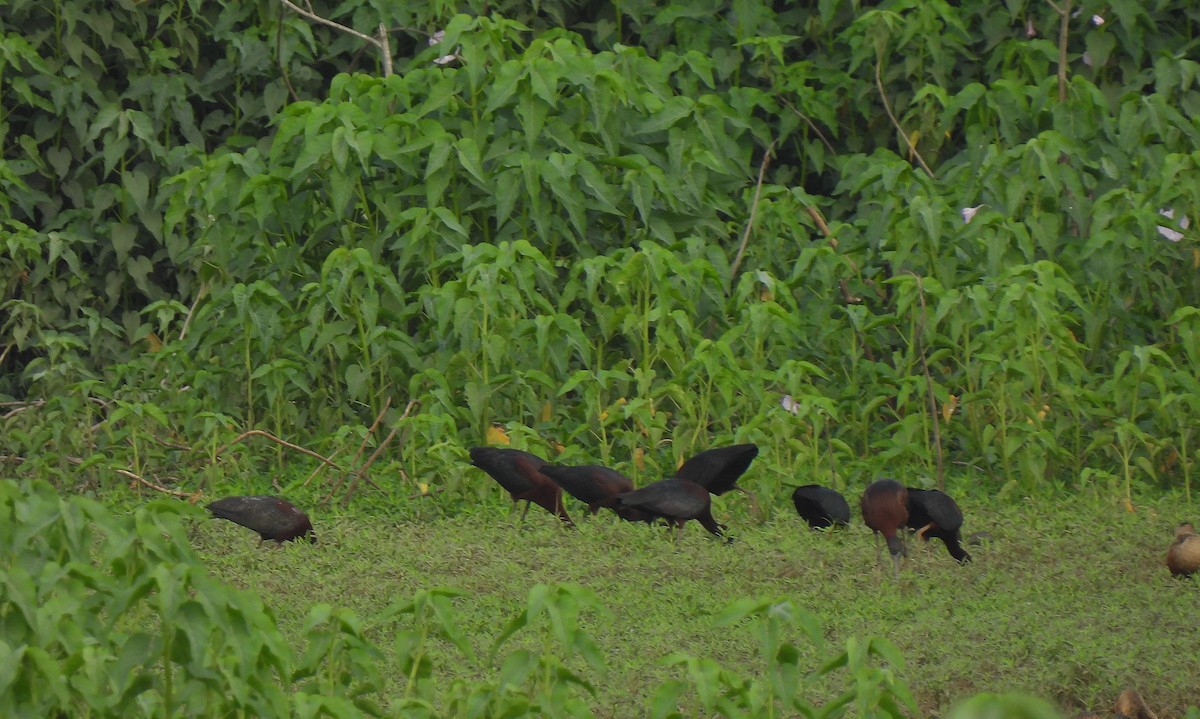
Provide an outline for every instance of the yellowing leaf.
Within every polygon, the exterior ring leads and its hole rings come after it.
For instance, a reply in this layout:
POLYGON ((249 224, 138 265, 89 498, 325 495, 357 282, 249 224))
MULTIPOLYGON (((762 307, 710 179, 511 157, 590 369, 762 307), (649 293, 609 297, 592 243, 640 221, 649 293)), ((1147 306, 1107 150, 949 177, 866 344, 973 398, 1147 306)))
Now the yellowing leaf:
POLYGON ((634 448, 633 456, 633 460, 636 467, 641 471, 645 470, 644 452, 641 447, 634 448))
POLYGON ((1132 502, 1127 498, 1124 501, 1126 511, 1132 513, 1136 511, 1134 506, 1132 502))
POLYGON ((429 484, 421 482, 417 485, 422 495, 427 495, 429 492, 429 484))
POLYGON ((494 425, 489 427, 486 433, 486 443, 494 445, 508 445, 511 443, 510 439, 503 428, 499 426, 494 425))
POLYGON ((163 344, 161 340, 157 337, 155 333, 151 332, 146 336, 146 340, 149 347, 148 351, 151 353, 156 353, 161 350, 163 344))
POLYGON ((942 406, 942 415, 945 422, 949 422, 951 418, 958 406, 958 397, 954 395, 949 395, 948 401, 942 406))
POLYGON ((541 421, 548 422, 552 418, 553 414, 553 407, 551 402, 548 399, 543 406, 541 413, 541 421))

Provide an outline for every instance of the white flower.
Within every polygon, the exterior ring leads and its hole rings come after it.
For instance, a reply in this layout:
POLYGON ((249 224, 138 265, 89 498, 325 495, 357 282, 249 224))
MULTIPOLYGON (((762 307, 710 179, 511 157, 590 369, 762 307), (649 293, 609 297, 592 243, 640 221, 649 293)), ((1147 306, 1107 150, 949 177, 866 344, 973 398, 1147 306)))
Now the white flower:
MULTIPOLYGON (((1167 226, 1158 225, 1157 229, 1160 235, 1172 242, 1177 242, 1185 236, 1181 233, 1167 226)), ((1159 210, 1160 215, 1169 219, 1174 219, 1175 213, 1174 208, 1164 208, 1159 210)), ((1178 225, 1181 229, 1185 230, 1189 228, 1190 224, 1189 218, 1185 215, 1179 220, 1178 225)))
POLYGON ((974 207, 965 207, 961 209, 961 213, 964 223, 969 223, 984 205, 982 204, 974 207))
MULTIPOLYGON (((433 60, 434 64, 441 66, 446 65, 457 60, 461 60, 461 56, 456 53, 441 56, 433 60)), ((439 30, 430 37, 428 43, 430 47, 437 45, 444 39, 445 34, 445 30, 439 30)), ((457 49, 461 50, 461 46, 457 49)))
POLYGON ((781 400, 781 405, 784 410, 794 415, 798 415, 800 411, 800 406, 790 395, 784 395, 781 400))
POLYGON ((1092 23, 1096 26, 1100 26, 1104 24, 1106 20, 1102 16, 1098 15, 1093 15, 1091 19, 1092 23))

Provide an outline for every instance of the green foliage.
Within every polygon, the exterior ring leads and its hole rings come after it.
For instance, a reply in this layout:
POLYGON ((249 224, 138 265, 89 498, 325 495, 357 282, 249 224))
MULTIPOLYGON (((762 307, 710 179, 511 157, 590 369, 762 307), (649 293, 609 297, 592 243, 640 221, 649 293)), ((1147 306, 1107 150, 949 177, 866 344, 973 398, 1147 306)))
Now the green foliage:
POLYGON ((1056 6, 1023 2, 764 3, 438 3, 381 9, 357 0, 312 10, 365 33, 389 27, 390 76, 376 46, 269 1, 111 4, 68 0, 53 5, 10 1, 0 19, 0 410, 0 459, 79 491, 96 491, 120 468, 195 490, 229 463, 247 477, 290 473, 292 456, 280 445, 221 455, 239 433, 256 428, 324 453, 351 456, 366 437, 398 436, 388 468, 436 491, 438 512, 461 512, 489 495, 447 469, 499 427, 514 443, 557 458, 613 464, 643 482, 714 442, 755 441, 763 447, 758 491, 776 494, 802 470, 808 481, 849 488, 883 472, 932 486, 951 479, 1003 497, 1079 489, 1133 501, 1139 489, 1181 487, 1190 502, 1197 440, 1197 228, 1200 186, 1196 12, 1170 3, 1056 6))

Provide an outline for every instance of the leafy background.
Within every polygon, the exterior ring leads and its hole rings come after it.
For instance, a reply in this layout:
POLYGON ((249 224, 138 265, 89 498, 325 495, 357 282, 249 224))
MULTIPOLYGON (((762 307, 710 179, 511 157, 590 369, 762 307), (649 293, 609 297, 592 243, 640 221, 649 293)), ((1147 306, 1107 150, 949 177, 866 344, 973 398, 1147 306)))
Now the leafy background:
POLYGON ((754 441, 762 448, 753 487, 768 498, 803 480, 854 491, 879 473, 992 498, 1084 494, 1132 505, 1137 495, 1179 492, 1190 508, 1200 392, 1199 250, 1193 218, 1200 197, 1197 42, 1200 10, 1175 2, 765 2, 313 3, 312 12, 367 34, 386 27, 392 73, 376 45, 271 2, 7 2, 0 18, 0 401, 4 471, 47 478, 59 488, 117 499, 127 472, 180 492, 282 489, 305 495, 311 462, 278 444, 231 441, 254 428, 343 461, 365 442, 368 455, 393 431, 358 505, 391 511, 412 493, 436 493, 436 510, 448 517, 503 500, 465 471, 466 446, 504 441, 565 462, 603 461, 644 482, 668 474, 682 457, 719 442, 754 441))

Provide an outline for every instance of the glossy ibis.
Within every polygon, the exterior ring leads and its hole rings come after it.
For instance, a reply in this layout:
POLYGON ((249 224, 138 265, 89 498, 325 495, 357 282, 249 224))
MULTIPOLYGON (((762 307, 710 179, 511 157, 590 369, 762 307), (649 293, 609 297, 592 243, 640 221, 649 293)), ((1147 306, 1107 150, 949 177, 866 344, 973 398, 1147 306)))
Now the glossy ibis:
POLYGON ((499 483, 510 495, 514 504, 521 500, 527 501, 519 521, 523 523, 530 504, 535 503, 557 516, 565 523, 574 525, 563 506, 561 488, 540 470, 548 464, 545 460, 528 452, 515 449, 487 447, 474 447, 469 450, 472 464, 481 469, 499 483))
POLYGON ((694 455, 684 462, 674 474, 674 478, 688 480, 702 486, 712 494, 718 496, 734 489, 747 491, 736 485, 736 481, 747 469, 757 455, 759 450, 755 444, 741 444, 706 450, 694 455))
POLYGON ((893 560, 894 577, 898 579, 900 560, 906 553, 899 531, 908 520, 907 489, 897 481, 889 479, 880 479, 868 486, 861 497, 860 505, 862 516, 866 525, 874 532, 878 564, 880 558, 879 535, 884 537, 893 560))
POLYGON ((797 487, 793 492, 792 499, 798 514, 813 528, 826 528, 836 525, 845 526, 849 524, 850 508, 845 498, 836 490, 813 484, 797 487))
POLYGON ((931 490, 907 488, 908 527, 915 529, 918 537, 926 541, 932 536, 941 539, 952 557, 961 563, 971 562, 971 556, 961 545, 961 527, 963 523, 963 514, 954 499, 940 490, 931 490))
POLYGON ((1166 563, 1172 575, 1179 577, 1189 577, 1198 570, 1200 570, 1200 536, 1195 533, 1192 523, 1185 523, 1178 526, 1175 533, 1175 539, 1169 548, 1166 559, 1166 563))
POLYGON ((647 522, 660 517, 677 527, 676 542, 681 535, 683 526, 689 520, 697 520, 711 533, 719 537, 725 536, 720 525, 712 518, 710 492, 704 487, 687 479, 671 478, 652 483, 640 489, 619 495, 616 509, 619 515, 624 510, 635 510, 645 514, 647 522))
POLYGON ((279 544, 306 536, 310 542, 317 542, 310 520, 307 515, 289 502, 281 498, 273 496, 234 496, 217 500, 206 506, 214 517, 228 520, 259 533, 262 540, 273 540, 279 544))
POLYGON ((618 495, 634 491, 633 482, 622 474, 607 467, 596 465, 574 466, 553 465, 547 464, 541 468, 541 472, 547 476, 567 493, 588 505, 589 512, 594 515, 602 508, 616 508, 618 501, 618 495))

